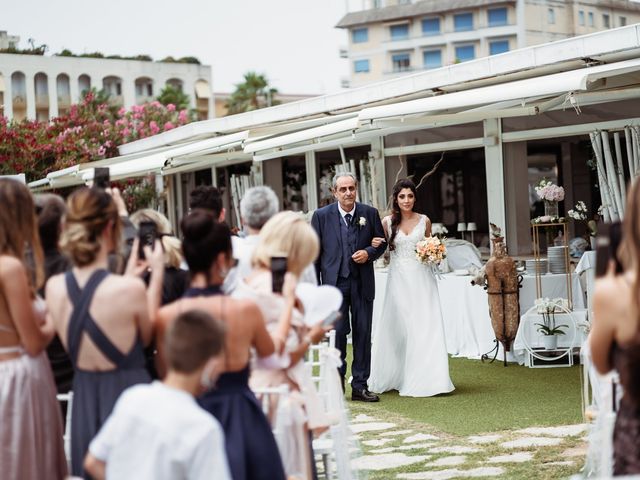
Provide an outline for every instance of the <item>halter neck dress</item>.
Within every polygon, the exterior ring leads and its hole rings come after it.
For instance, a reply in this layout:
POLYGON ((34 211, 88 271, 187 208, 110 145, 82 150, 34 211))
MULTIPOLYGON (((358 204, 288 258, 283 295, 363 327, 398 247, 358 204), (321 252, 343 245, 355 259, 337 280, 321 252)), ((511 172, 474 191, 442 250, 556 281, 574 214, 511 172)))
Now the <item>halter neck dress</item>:
MULTIPOLYGON (((284 470, 276 442, 268 422, 257 399, 249 387, 250 368, 248 363, 241 370, 223 373, 218 379, 214 388, 203 394, 199 399, 200 405, 220 422, 225 434, 225 444, 231 475, 234 480, 276 480, 285 479, 284 470)), ((188 288, 183 298, 206 297, 223 294, 220 286, 210 286, 205 288, 188 288)))
POLYGON ((71 459, 73 475, 88 477, 83 468, 83 462, 90 443, 110 414, 120 394, 127 388, 136 384, 150 382, 150 377, 145 368, 145 360, 143 346, 139 333, 129 353, 122 353, 103 331, 90 314, 90 307, 97 288, 110 274, 105 270, 99 269, 92 274, 84 287, 80 288, 72 272, 66 272, 65 277, 68 295, 74 307, 69 321, 67 337, 67 349, 75 370, 73 382, 72 430, 71 435, 71 459), (104 371, 89 371, 78 368, 78 359, 82 338, 85 333, 105 357, 115 365, 115 369, 104 371))

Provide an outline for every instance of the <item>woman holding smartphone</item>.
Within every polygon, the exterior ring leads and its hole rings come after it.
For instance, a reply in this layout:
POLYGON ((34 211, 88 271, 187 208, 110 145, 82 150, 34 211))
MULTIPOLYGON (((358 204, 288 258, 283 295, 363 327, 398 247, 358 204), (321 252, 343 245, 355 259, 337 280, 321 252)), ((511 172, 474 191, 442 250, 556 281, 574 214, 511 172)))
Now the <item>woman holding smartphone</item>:
POLYGON ((593 305, 594 317, 590 337, 590 343, 593 362, 599 373, 605 373, 615 368, 618 372, 624 391, 617 414, 613 438, 614 462, 614 476, 640 474, 640 388, 640 182, 636 180, 628 195, 623 228, 621 248, 611 251, 609 247, 616 238, 612 236, 598 236, 598 262, 608 258, 606 273, 597 279, 595 288, 593 305), (622 272, 616 269, 616 256, 618 252, 624 268, 622 272))
POLYGON ((74 366, 71 447, 72 472, 74 476, 84 476, 83 463, 89 444, 111 412, 120 393, 130 386, 151 381, 145 366, 143 348, 151 341, 155 317, 159 304, 163 272, 163 253, 158 241, 153 251, 146 247, 147 262, 139 262, 137 258, 137 239, 128 266, 128 275, 122 276, 108 273, 108 254, 118 250, 121 236, 117 202, 123 201, 117 191, 83 187, 74 191, 68 199, 64 230, 61 239, 62 250, 67 253, 73 264, 72 270, 51 278, 46 286, 46 298, 48 310, 56 330, 74 366), (143 282, 137 275, 151 266, 152 274, 148 292, 143 282))
POLYGON ((323 431, 330 424, 308 370, 304 365, 304 357, 310 345, 323 339, 327 327, 319 325, 310 329, 304 326, 297 298, 287 289, 288 279, 284 280, 285 288, 283 293, 278 292, 285 276, 297 279, 308 265, 314 261, 319 251, 319 241, 315 232, 302 215, 288 211, 274 215, 262 228, 259 242, 253 254, 253 272, 239 283, 233 297, 250 299, 256 302, 263 314, 277 351, 285 361, 281 369, 254 368, 249 385, 253 388, 272 387, 288 384, 291 390, 292 408, 291 422, 285 434, 288 447, 281 452, 287 475, 302 478, 314 478, 314 469, 310 431, 314 430, 323 431), (285 331, 279 327, 283 321, 291 326, 285 331))

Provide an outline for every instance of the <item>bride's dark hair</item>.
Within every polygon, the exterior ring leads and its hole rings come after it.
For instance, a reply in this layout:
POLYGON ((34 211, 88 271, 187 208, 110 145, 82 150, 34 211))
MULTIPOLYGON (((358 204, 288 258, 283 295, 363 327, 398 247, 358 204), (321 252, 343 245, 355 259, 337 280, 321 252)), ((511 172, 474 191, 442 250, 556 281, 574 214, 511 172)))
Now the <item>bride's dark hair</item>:
POLYGON ((389 241, 389 250, 394 250, 395 248, 394 241, 397 234, 398 227, 401 221, 401 214, 397 199, 400 191, 407 188, 412 191, 415 198, 416 194, 416 187, 413 181, 407 178, 399 180, 393 187, 393 194, 391 218, 391 229, 389 241))

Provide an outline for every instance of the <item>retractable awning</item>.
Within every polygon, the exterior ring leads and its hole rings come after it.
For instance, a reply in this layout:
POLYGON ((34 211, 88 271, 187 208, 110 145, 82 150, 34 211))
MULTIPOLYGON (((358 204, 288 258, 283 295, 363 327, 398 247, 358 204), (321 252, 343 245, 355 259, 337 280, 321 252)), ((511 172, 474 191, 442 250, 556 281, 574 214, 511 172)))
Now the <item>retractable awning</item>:
POLYGON ((511 82, 434 96, 395 104, 363 109, 359 115, 360 121, 364 122, 410 115, 435 115, 455 112, 460 109, 469 109, 483 105, 512 101, 526 103, 527 99, 555 97, 576 92, 595 90, 599 88, 613 86, 606 80, 616 77, 638 72, 640 68, 640 58, 609 64, 603 65, 511 82))

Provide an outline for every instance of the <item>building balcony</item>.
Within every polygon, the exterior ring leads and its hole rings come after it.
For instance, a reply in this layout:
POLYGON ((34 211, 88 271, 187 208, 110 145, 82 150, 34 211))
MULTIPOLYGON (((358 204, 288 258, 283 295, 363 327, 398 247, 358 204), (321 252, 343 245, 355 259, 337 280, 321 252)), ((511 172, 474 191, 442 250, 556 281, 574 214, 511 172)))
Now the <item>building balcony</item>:
POLYGON ((152 96, 140 95, 136 95, 136 103, 137 105, 141 105, 147 103, 153 102, 156 99, 152 96))
POLYGON ((471 30, 463 31, 443 31, 439 34, 426 33, 426 34, 415 35, 403 40, 385 40, 381 44, 385 50, 390 51, 409 50, 417 47, 442 45, 450 43, 470 42, 478 40, 482 38, 505 37, 517 35, 517 27, 514 23, 508 25, 489 27, 483 27, 471 30))
POLYGON ((343 58, 344 59, 348 58, 349 54, 348 48, 342 47, 339 49, 339 58, 343 58))

